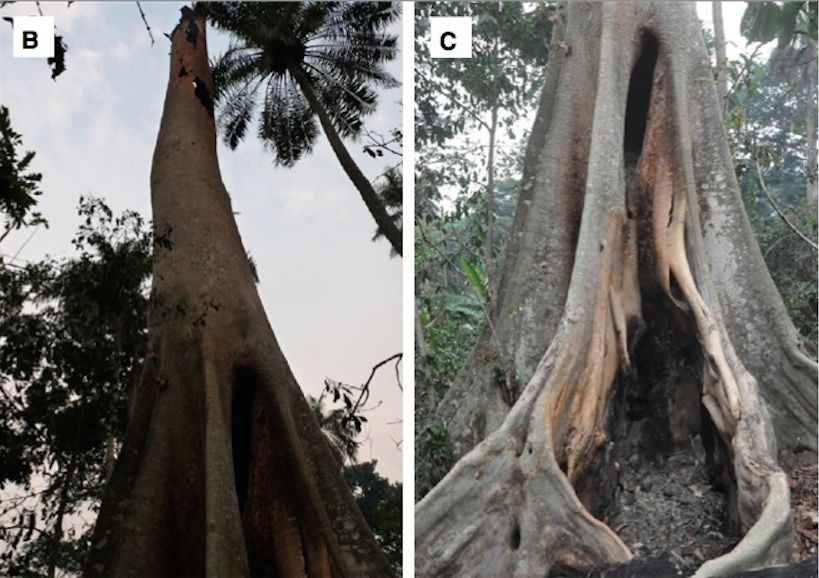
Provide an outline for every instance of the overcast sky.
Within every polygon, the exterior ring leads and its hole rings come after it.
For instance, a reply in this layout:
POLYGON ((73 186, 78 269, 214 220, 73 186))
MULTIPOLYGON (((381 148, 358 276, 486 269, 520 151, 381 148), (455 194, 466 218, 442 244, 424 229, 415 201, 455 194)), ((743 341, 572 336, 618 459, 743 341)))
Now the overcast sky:
MULTIPOLYGON (((103 197, 115 212, 133 208, 150 220, 149 172, 167 81, 169 42, 162 32, 170 32, 178 21, 181 2, 141 3, 157 43, 152 47, 135 2, 109 3, 41 3, 44 14, 55 17, 56 30, 67 42, 66 72, 53 82, 45 60, 12 58, 11 26, 0 21, 0 103, 9 108, 13 128, 23 136, 24 150, 37 151, 32 170, 44 173, 39 208, 50 223, 50 228, 10 235, 0 246, 4 259, 37 260, 45 256, 64 257, 73 254, 70 242, 80 221, 75 211, 80 195, 103 197)), ((219 155, 223 179, 231 197, 244 244, 258 265, 260 294, 280 344, 304 392, 318 396, 326 376, 356 385, 365 381, 375 363, 401 351, 401 258, 390 258, 387 241, 370 242, 376 226, 322 135, 313 154, 290 169, 274 167, 271 157, 252 136, 232 152, 220 144, 219 155)), ((371 400, 384 403, 369 415, 371 440, 361 449, 360 459, 378 459, 380 472, 396 480, 401 478, 401 454, 393 440, 401 441, 401 395, 391 367, 375 376, 371 400)), ((401 124, 400 88, 381 93, 377 112, 365 120, 368 128, 385 134, 401 124)), ((365 174, 374 179, 398 159, 372 159, 361 151, 361 144, 349 143, 349 148, 365 174)), ((34 2, 18 2, 0 10, 0 16, 37 15, 34 2)), ((208 30, 209 55, 220 54, 229 44, 226 35, 208 30)), ((400 80, 400 57, 387 68, 400 80)))

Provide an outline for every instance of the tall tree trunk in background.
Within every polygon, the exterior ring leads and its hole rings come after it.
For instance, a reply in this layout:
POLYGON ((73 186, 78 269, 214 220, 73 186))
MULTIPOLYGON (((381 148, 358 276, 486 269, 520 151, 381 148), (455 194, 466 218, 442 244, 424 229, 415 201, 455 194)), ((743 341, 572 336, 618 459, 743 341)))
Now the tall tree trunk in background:
POLYGON ((50 552, 49 550, 48 578, 55 578, 57 568, 59 564, 61 547, 63 534, 63 523, 66 512, 71 484, 74 478, 76 461, 76 454, 73 454, 63 472, 57 499, 57 510, 53 527, 49 542, 50 552))
POLYGON ((172 37, 170 76, 150 179, 155 233, 168 239, 171 248, 158 250, 153 273, 153 292, 148 351, 141 381, 135 391, 126 439, 104 497, 85 569, 87 576, 386 576, 392 572, 357 507, 334 457, 279 348, 260 301, 218 167, 204 20, 185 12, 172 37))
MULTIPOLYGON (((804 79, 807 93, 806 97, 805 124, 807 174, 808 178, 807 187, 807 200, 816 201, 819 196, 819 177, 817 165, 817 117, 816 102, 817 80, 817 70, 815 61, 811 59, 805 66, 806 72, 804 79)), ((809 39, 811 49, 807 53, 815 54, 815 47, 809 39)))
POLYGON ((494 291, 494 265, 493 252, 495 221, 494 217, 495 205, 495 160, 498 114, 500 105, 499 98, 498 78, 499 72, 499 45, 501 33, 501 25, 500 4, 496 2, 496 9, 495 14, 497 29, 493 43, 492 56, 492 88, 489 131, 489 142, 488 149, 486 199, 487 207, 487 226, 484 249, 484 260, 487 289, 491 295, 494 291))
POLYGON ((387 212, 370 181, 366 178, 350 155, 340 136, 335 129, 327 112, 315 93, 304 71, 297 65, 290 65, 290 71, 316 114, 334 152, 342 167, 357 189, 380 230, 391 244, 398 255, 402 255, 402 234, 387 212))
MULTIPOLYGON (((427 393, 427 404, 430 412, 434 413, 437 403, 437 397, 435 389, 435 384, 432 383, 428 362, 424 362, 416 364, 416 392, 424 388, 427 393)), ((414 308, 414 326, 416 353, 416 359, 421 360, 427 360, 429 353, 418 307, 416 302, 414 308)))
POLYGON ((714 36, 716 63, 716 87, 723 113, 727 111, 727 96, 728 92, 727 75, 727 62, 725 40, 722 7, 722 2, 718 1, 712 1, 712 13, 714 36))
POLYGON ((632 554, 616 533, 598 519, 616 488, 617 470, 606 458, 607 445, 618 441, 610 426, 619 409, 613 400, 643 369, 685 366, 699 378, 670 385, 689 388, 697 406, 685 409, 669 396, 667 428, 673 429, 676 412, 692 410, 713 427, 709 455, 730 477, 743 540, 729 553, 706 563, 696 576, 717 576, 789 561, 792 552, 788 481, 776 458, 787 465, 816 460, 816 364, 805 353, 762 259, 743 207, 721 123, 720 105, 693 3, 569 3, 565 30, 557 29, 544 89, 524 162, 524 175, 493 317, 497 340, 487 328, 438 410, 450 430, 459 462, 416 507, 416 563, 419 577, 454 573, 477 576, 564 575, 629 559, 632 554), (512 407, 506 402, 497 381, 497 342, 512 354, 524 388, 512 407), (672 334, 666 358, 646 359, 639 347, 659 338, 661 328, 672 334))
POLYGON ((484 257, 487 285, 490 295, 494 290, 493 280, 494 276, 494 265, 493 252, 495 221, 494 217, 495 205, 495 157, 499 102, 496 94, 490 114, 488 158, 487 163, 487 182, 486 191, 487 213, 487 228, 484 249, 484 257))

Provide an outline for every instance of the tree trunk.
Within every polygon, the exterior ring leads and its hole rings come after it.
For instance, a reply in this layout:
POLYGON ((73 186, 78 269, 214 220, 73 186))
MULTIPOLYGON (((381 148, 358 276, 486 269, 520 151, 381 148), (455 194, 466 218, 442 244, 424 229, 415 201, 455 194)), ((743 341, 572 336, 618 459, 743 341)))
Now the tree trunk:
POLYGON ((204 20, 186 11, 172 35, 170 78, 153 163, 151 186, 155 233, 169 242, 170 248, 158 249, 154 266, 148 350, 140 384, 135 389, 127 434, 102 504, 85 570, 87 576, 383 576, 393 574, 358 509, 330 449, 279 348, 262 307, 218 167, 204 20))
POLYGON ((298 65, 291 65, 289 69, 317 116, 334 152, 346 173, 356 187, 380 230, 392 245, 398 255, 402 255, 402 234, 390 217, 370 182, 364 175, 350 155, 334 126, 324 106, 317 97, 304 71, 298 65))
POLYGON ((62 479, 57 499, 57 510, 53 527, 49 540, 49 561, 47 574, 48 578, 55 578, 60 556, 60 550, 63 534, 63 523, 69 496, 70 486, 74 478, 75 460, 76 453, 70 459, 65 469, 62 473, 62 479))
POLYGON ((491 294, 494 289, 493 258, 494 230, 495 224, 494 213, 495 209, 494 196, 494 184, 496 136, 497 131, 498 111, 497 95, 492 106, 489 133, 489 141, 487 167, 487 185, 486 190, 487 212, 487 227, 484 250, 484 257, 486 277, 486 284, 491 294))
POLYGON ((500 3, 495 3, 495 15, 497 26, 496 36, 493 43, 492 60, 492 88, 489 131, 486 198, 487 206, 487 226, 484 251, 484 257, 486 281, 486 285, 491 295, 494 290, 494 265, 493 252, 495 219, 494 214, 495 153, 499 106, 500 106, 498 90, 498 69, 499 41, 501 33, 501 24, 500 3))
MULTIPOLYGON (((807 71, 804 77, 806 87, 805 126, 807 170, 807 185, 806 192, 808 201, 816 201, 819 196, 819 177, 817 163, 817 114, 816 107, 817 73, 815 64, 812 59, 809 63, 803 65, 807 71)), ((814 50, 808 51, 815 54, 815 47, 809 39, 808 46, 814 50)))
POLYGON ((742 540, 730 553, 703 564, 696 576, 720 576, 791 560, 791 520, 787 479, 776 462, 777 446, 786 463, 816 459, 816 365, 800 350, 800 341, 766 269, 743 208, 721 124, 718 98, 693 3, 570 4, 565 29, 557 28, 546 83, 525 158, 522 186, 493 317, 501 345, 511 351, 524 388, 511 409, 494 378, 497 347, 487 328, 438 411, 449 427, 460 462, 416 507, 416 563, 419 575, 524 576, 574 576, 586 569, 628 560, 633 553, 603 520, 617 485, 619 465, 608 458, 608 449, 621 443, 615 425, 624 411, 618 400, 637 393, 634 384, 654 372, 676 368, 658 392, 665 395, 660 423, 668 440, 665 453, 686 436, 704 436, 709 463, 727 479, 727 502, 735 509, 742 540), (653 343, 655 356, 640 350, 653 343))
POLYGON ((727 96, 728 92, 727 77, 727 61, 722 10, 722 2, 718 1, 712 1, 712 13, 716 62, 716 85, 721 107, 724 114, 727 109, 727 96))

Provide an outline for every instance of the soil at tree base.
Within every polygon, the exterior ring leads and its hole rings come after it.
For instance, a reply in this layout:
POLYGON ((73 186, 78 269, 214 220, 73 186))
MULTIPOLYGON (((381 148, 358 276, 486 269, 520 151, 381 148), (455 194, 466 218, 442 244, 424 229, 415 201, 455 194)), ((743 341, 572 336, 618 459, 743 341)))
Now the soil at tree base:
POLYGON ((647 460, 636 453, 632 454, 627 463, 621 466, 615 505, 608 524, 628 546, 636 558, 651 558, 663 555, 670 560, 676 575, 690 575, 703 563, 729 551, 739 542, 739 536, 731 535, 725 528, 725 496, 711 485, 703 458, 695 457, 692 452, 673 454, 666 460, 658 454, 653 460, 647 460))
POLYGON ((817 524, 819 517, 817 509, 817 466, 813 465, 794 469, 789 476, 789 484, 791 492, 791 502, 794 518, 794 549, 796 561, 801 561, 812 557, 815 561, 817 554, 817 524))
MULTIPOLYGON (((709 483, 708 471, 697 450, 675 454, 664 460, 658 456, 653 462, 635 452, 621 469, 615 505, 608 523, 633 551, 635 559, 626 564, 590 570, 584 578, 657 578, 689 576, 705 561, 725 553, 736 545, 740 539, 725 530, 725 496, 709 483)), ((730 578, 815 578, 819 573, 817 562, 817 465, 794 470, 789 477, 795 518, 794 547, 796 562, 788 566, 774 567, 738 574, 730 578)))

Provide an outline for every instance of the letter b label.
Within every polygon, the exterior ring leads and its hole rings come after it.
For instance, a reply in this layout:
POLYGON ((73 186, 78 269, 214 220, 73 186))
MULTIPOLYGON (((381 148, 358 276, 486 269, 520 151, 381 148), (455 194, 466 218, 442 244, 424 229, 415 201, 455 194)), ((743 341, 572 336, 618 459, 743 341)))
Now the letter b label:
POLYGON ((54 56, 54 17, 26 16, 13 18, 13 57, 50 58, 54 56))
POLYGON ((430 17, 430 30, 431 34, 430 45, 430 57, 435 58, 472 58, 472 22, 471 17, 430 17))
POLYGON ((38 45, 37 36, 37 32, 28 30, 23 30, 23 49, 36 49, 38 45))

